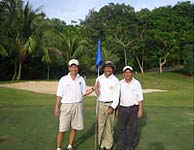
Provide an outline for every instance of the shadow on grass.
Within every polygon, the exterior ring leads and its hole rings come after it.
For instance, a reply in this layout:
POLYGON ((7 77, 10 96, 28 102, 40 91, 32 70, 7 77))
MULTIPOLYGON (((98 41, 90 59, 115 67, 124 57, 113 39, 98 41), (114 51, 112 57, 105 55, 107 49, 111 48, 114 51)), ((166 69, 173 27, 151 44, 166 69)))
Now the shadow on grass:
POLYGON ((86 132, 80 136, 80 137, 75 140, 74 148, 77 149, 80 145, 81 144, 82 144, 86 141, 93 136, 95 127, 95 121, 91 126, 87 131, 88 132, 86 132))
POLYGON ((0 144, 8 141, 10 139, 6 136, 0 136, 0 144))
MULTIPOLYGON (((76 149, 82 144, 94 135, 95 123, 93 123, 89 129, 83 134, 75 140, 74 148, 76 149)), ((144 113, 143 117, 139 120, 138 124, 137 141, 137 146, 140 140, 142 131, 145 126, 146 126, 147 122, 147 115, 144 111, 144 113)), ((118 132, 118 120, 116 119, 115 118, 114 134, 114 141, 113 150, 118 150, 118 135, 119 137, 118 132)), ((148 150, 163 150, 165 149, 161 149, 164 147, 159 143, 154 143, 148 147, 151 148, 148 150)))
POLYGON ((147 115, 147 113, 145 112, 143 112, 143 117, 138 121, 138 125, 137 138, 137 143, 136 147, 138 145, 141 137, 143 128, 145 127, 147 123, 147 118, 148 120, 147 115))
POLYGON ((114 144, 113 142, 114 146, 113 144, 113 150, 118 150, 118 135, 119 137, 118 130, 118 117, 116 120, 116 123, 114 127, 114 144))
POLYGON ((162 143, 158 142, 153 142, 155 143, 151 143, 147 149, 148 150, 165 150, 164 145, 162 143))

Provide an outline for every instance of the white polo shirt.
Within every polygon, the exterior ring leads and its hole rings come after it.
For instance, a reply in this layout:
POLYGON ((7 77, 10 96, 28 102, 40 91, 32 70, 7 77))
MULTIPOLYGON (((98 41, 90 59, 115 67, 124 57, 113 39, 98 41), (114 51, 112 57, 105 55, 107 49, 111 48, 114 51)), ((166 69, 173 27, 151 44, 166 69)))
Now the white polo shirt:
POLYGON ((117 106, 119 102, 119 98, 120 86, 119 81, 113 74, 107 78, 103 73, 102 75, 101 75, 97 78, 96 82, 99 82, 99 87, 100 95, 99 93, 98 100, 101 102, 110 102, 112 101, 111 107, 115 109, 117 106))
POLYGON ((120 106, 129 107, 129 106, 138 105, 139 100, 140 101, 143 101, 143 96, 142 89, 141 85, 139 81, 133 78, 132 78, 131 82, 127 83, 124 79, 120 81, 120 106))
POLYGON ((86 93, 86 84, 84 79, 85 78, 81 77, 78 73, 74 81, 70 76, 70 72, 69 74, 62 77, 59 81, 58 86, 57 93, 56 95, 60 97, 62 97, 61 102, 62 103, 72 103, 81 102, 85 93, 86 93))

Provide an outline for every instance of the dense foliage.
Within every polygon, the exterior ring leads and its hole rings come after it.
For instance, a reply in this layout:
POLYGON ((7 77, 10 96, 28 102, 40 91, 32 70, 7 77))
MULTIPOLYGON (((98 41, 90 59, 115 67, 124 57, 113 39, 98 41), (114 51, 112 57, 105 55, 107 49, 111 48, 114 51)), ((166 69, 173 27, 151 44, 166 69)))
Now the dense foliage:
POLYGON ((143 72, 158 67, 158 71, 162 73, 163 69, 169 67, 183 67, 184 72, 190 75, 193 75, 193 26, 194 16, 193 18, 194 5, 189 1, 179 2, 174 6, 159 7, 151 11, 147 9, 143 9, 137 12, 130 5, 109 3, 98 11, 91 10, 84 20, 80 20, 80 24, 74 24, 68 25, 63 21, 55 18, 51 19, 46 18, 40 8, 34 10, 29 3, 25 3, 21 0, 2 0, 0 3, 0 58, 0 80, 41 79, 55 79, 67 73, 67 63, 70 58, 77 58, 80 62, 80 72, 85 75, 91 74, 95 74, 95 60, 97 41, 99 36, 101 39, 101 47, 103 56, 103 60, 111 59, 117 67, 116 72, 120 72, 124 65, 130 65, 134 67, 136 71, 143 73, 143 72))

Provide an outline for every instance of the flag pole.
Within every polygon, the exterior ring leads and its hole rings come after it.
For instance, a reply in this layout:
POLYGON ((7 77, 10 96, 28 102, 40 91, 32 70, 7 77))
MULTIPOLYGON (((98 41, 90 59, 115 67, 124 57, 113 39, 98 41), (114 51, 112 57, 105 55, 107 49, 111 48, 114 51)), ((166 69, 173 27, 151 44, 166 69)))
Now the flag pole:
POLYGON ((95 128, 95 149, 93 150, 97 150, 97 143, 98 139, 97 141, 98 137, 98 99, 96 99, 96 115, 95 128))
POLYGON ((99 77, 99 65, 98 68, 98 73, 97 77, 99 77))
MULTIPOLYGON (((102 57, 100 45, 100 36, 98 39, 97 49, 96 56, 96 65, 97 71, 96 69, 97 73, 97 77, 99 77, 99 73, 100 73, 99 67, 102 63, 102 57)), ((98 136, 98 106, 99 108, 98 97, 96 100, 96 116, 95 131, 95 145, 94 149, 97 150, 97 146, 98 136)), ((98 84, 97 82, 96 84, 98 84)))
MULTIPOLYGON (((98 108, 99 106, 98 99, 96 99, 96 116, 95 129, 95 150, 97 150, 98 136, 98 108)), ((98 73, 97 71, 97 77, 99 77, 99 66, 96 67, 98 67, 97 69, 98 73)))

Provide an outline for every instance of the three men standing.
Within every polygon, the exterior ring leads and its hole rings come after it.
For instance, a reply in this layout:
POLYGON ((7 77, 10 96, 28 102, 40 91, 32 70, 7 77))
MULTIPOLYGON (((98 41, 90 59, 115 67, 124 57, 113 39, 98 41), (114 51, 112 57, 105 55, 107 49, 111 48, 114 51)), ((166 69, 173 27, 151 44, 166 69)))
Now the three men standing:
POLYGON ((64 139, 65 133, 67 131, 71 128, 69 140, 68 150, 72 150, 72 146, 77 130, 82 130, 84 127, 83 123, 82 102, 83 96, 91 93, 95 91, 98 101, 97 113, 98 123, 98 143, 101 150, 111 150, 113 144, 114 124, 114 120, 115 114, 113 113, 119 104, 119 113, 118 117, 119 127, 119 150, 134 150, 137 143, 137 126, 138 118, 142 117, 142 106, 143 96, 142 92, 141 85, 137 79, 133 78, 133 69, 129 66, 125 66, 123 69, 123 73, 124 79, 119 82, 113 73, 114 67, 112 61, 106 61, 103 66, 103 74, 99 76, 96 80, 96 85, 90 89, 86 90, 86 86, 84 78, 78 74, 78 70, 79 62, 75 59, 71 59, 68 64, 69 74, 62 77, 59 81, 57 92, 57 97, 55 107, 55 115, 59 117, 59 131, 57 137, 57 150, 61 150, 62 143, 64 139))

